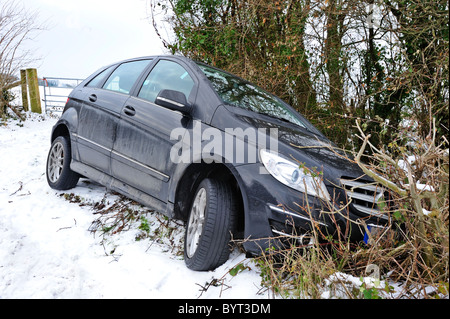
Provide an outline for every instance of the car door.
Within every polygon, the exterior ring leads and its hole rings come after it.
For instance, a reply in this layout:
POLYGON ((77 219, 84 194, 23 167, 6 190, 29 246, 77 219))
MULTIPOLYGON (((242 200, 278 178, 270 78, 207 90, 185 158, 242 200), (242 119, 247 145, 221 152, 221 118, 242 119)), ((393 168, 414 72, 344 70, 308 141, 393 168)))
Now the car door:
POLYGON ((101 73, 86 85, 84 102, 79 115, 79 123, 76 135, 78 143, 78 150, 81 162, 97 169, 107 174, 110 174, 110 156, 116 134, 116 130, 120 117, 120 113, 125 102, 129 98, 129 94, 134 84, 144 70, 149 65, 150 59, 127 62, 110 67, 101 73))
POLYGON ((188 102, 192 104, 195 99, 197 83, 192 73, 186 68, 177 62, 162 59, 157 61, 148 75, 142 79, 142 85, 136 90, 136 94, 125 103, 117 129, 116 138, 111 156, 112 175, 119 180, 149 195, 162 201, 167 201, 168 183, 175 164, 170 159, 170 150, 177 141, 170 139, 171 131, 176 128, 187 127, 190 118, 180 113, 155 104, 155 100, 160 91, 164 89, 176 90, 184 93, 188 102))

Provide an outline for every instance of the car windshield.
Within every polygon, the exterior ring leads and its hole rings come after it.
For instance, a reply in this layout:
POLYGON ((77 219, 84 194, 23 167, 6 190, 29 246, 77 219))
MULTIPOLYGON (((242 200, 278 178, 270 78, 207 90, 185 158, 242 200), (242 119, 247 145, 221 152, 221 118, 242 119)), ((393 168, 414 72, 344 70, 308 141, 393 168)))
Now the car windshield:
POLYGON ((263 114, 279 119, 290 122, 305 128, 306 126, 294 111, 292 111, 278 98, 258 87, 252 84, 230 74, 202 64, 197 64, 204 73, 212 84, 218 94, 224 102, 231 105, 263 114))

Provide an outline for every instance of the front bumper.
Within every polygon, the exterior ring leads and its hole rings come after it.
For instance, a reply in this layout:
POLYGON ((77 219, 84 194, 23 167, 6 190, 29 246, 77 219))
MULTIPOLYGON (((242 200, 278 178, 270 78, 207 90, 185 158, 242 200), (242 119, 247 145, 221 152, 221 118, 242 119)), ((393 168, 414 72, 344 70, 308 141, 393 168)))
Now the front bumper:
POLYGON ((364 239, 365 229, 362 225, 361 221, 367 224, 376 225, 382 224, 386 221, 370 217, 363 217, 354 211, 352 205, 348 205, 345 191, 336 187, 328 187, 333 200, 328 202, 292 189, 279 182, 269 174, 260 173, 265 170, 261 164, 257 163, 236 167, 241 180, 241 190, 243 194, 245 213, 244 247, 249 254, 258 255, 272 248, 279 249, 285 247, 287 242, 295 241, 301 245, 308 245, 314 231, 320 239, 329 236, 338 237, 338 232, 340 237, 344 236, 352 241, 360 241, 364 239))

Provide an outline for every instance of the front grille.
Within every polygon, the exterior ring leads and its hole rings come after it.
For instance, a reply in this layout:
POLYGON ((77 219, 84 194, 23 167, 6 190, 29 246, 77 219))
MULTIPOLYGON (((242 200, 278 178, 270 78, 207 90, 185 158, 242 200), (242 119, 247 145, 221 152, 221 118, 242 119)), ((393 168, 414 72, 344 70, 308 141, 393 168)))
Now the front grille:
POLYGON ((384 195, 385 189, 375 183, 366 182, 359 180, 352 179, 342 178, 341 183, 346 192, 349 199, 351 199, 351 205, 360 213, 366 216, 373 216, 382 219, 389 220, 389 217, 385 214, 381 212, 378 203, 384 199, 384 195))

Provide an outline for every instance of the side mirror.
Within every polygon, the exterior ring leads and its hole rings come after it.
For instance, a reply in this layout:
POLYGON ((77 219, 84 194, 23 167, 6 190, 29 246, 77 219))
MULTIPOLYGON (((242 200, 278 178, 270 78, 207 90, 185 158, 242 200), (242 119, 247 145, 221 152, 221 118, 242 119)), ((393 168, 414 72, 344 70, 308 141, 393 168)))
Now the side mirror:
POLYGON ((190 113, 191 108, 187 101, 185 94, 179 91, 165 89, 161 90, 155 100, 155 104, 165 107, 172 110, 178 111, 184 114, 190 113))

